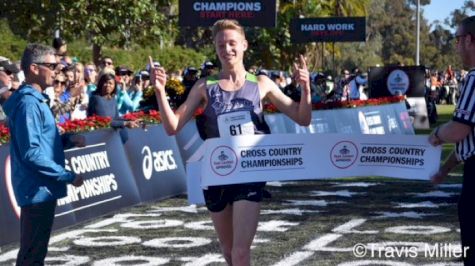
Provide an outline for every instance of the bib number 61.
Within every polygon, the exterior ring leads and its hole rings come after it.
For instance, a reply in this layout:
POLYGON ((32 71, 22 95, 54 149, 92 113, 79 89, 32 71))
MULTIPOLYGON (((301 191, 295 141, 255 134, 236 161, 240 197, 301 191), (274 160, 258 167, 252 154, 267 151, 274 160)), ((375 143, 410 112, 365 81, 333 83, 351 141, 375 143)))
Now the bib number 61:
POLYGON ((236 125, 230 125, 230 132, 231 136, 242 135, 242 129, 240 124, 236 125))

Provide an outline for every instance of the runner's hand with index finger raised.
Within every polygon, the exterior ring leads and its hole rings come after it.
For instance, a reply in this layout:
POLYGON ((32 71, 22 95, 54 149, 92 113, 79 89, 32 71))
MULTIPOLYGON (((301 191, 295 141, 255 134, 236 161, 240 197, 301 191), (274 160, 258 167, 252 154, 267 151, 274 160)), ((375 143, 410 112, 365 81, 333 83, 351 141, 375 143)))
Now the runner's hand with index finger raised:
POLYGON ((150 83, 154 88, 156 92, 165 92, 165 88, 166 80, 167 79, 165 71, 163 67, 155 67, 151 56, 149 56, 150 76, 150 83))
POLYGON ((309 74, 307 64, 305 59, 303 55, 299 55, 299 63, 294 63, 294 77, 297 83, 301 85, 305 90, 306 92, 310 92, 310 85, 309 74))

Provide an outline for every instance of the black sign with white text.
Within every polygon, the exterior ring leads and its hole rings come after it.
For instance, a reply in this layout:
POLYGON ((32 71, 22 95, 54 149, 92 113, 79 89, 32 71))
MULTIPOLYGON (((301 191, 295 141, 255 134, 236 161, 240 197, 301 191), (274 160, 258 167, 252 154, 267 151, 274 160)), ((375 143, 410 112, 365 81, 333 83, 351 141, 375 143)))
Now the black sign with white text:
POLYGON ((152 126, 147 126, 146 130, 140 129, 134 129, 128 130, 129 137, 124 146, 133 174, 134 174, 142 202, 164 198, 179 194, 185 193, 186 189, 185 170, 175 138, 167 135, 162 125, 154 125, 152 126))
POLYGON ((276 0, 243 0, 239 1, 223 0, 210 0, 206 1, 200 0, 179 0, 179 26, 186 26, 197 27, 201 26, 206 27, 213 25, 215 21, 222 19, 233 19, 238 21, 241 25, 246 26, 275 27, 276 23, 276 0))
POLYGON ((66 159, 65 164, 66 169, 73 171, 77 175, 83 176, 84 180, 84 184, 80 187, 75 187, 68 184, 68 196, 59 200, 56 212, 56 217, 73 212, 78 222, 93 218, 118 209, 122 207, 130 206, 140 202, 140 198, 130 166, 126 163, 127 159, 124 148, 121 142, 121 137, 114 130, 98 130, 84 135, 86 139, 86 146, 81 148, 74 148, 65 151, 66 159), (70 210, 64 210, 63 205, 71 204, 75 209, 70 210))
MULTIPOLYGON (((54 229, 62 228, 112 212, 124 207, 132 206, 143 201, 149 201, 155 199, 160 199, 184 193, 186 189, 184 166, 174 137, 167 136, 161 125, 147 127, 146 132, 142 129, 100 130, 79 134, 85 137, 85 147, 65 149, 65 168, 83 177, 85 183, 80 187, 68 186, 68 196, 58 200, 55 216, 54 229)), ((20 209, 17 205, 13 191, 11 178, 10 155, 9 144, 0 146, 1 179, 0 188, 0 205, 2 212, 0 216, 0 246, 19 240, 20 209)))
POLYGON ((290 26, 291 38, 293 43, 324 42, 365 42, 366 36, 366 17, 330 17, 328 18, 315 18, 293 19, 290 26))

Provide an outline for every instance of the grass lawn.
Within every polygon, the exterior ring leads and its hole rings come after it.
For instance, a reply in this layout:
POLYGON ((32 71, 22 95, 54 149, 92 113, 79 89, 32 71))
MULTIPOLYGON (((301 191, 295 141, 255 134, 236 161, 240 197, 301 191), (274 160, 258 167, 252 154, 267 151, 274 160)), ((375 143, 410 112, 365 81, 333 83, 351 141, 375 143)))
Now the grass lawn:
MULTIPOLYGON (((416 134, 430 134, 431 131, 438 126, 451 120, 455 106, 453 105, 437 105, 438 119, 437 123, 431 126, 431 130, 416 130, 416 134)), ((463 171, 463 165, 459 165, 449 174, 449 178, 446 179, 446 182, 461 182, 461 175, 463 171)), ((446 159, 450 152, 455 148, 455 144, 444 144, 442 152, 442 163, 446 159)))

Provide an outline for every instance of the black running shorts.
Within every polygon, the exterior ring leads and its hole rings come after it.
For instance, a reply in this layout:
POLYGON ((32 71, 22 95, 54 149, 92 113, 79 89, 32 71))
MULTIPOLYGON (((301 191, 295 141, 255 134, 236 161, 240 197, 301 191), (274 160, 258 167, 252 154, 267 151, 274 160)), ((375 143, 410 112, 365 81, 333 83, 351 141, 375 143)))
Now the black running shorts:
POLYGON ((214 186, 210 186, 207 190, 203 190, 205 199, 206 205, 209 211, 214 212, 219 212, 223 210, 228 204, 232 205, 234 201, 245 200, 255 202, 261 202, 263 197, 263 189, 266 183, 264 182, 257 182, 255 183, 236 184, 230 185, 214 186))

